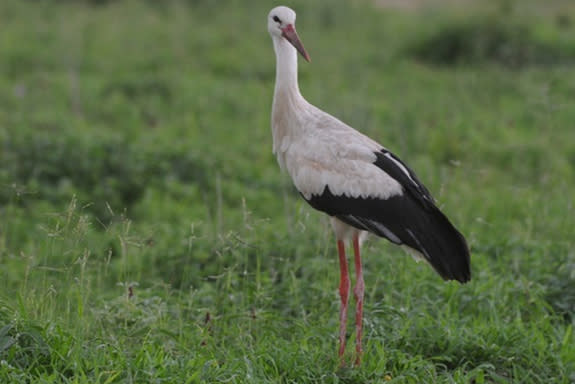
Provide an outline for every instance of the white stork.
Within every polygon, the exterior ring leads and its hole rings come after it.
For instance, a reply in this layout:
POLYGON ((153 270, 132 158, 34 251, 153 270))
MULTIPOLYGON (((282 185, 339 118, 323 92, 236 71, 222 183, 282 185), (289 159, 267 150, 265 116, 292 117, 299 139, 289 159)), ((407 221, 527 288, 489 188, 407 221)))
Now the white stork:
POLYGON ((345 348, 346 323, 350 284, 345 248, 345 243, 352 242, 354 253, 356 284, 353 291, 356 301, 355 325, 356 329, 356 365, 360 363, 364 285, 359 245, 368 232, 387 239, 425 260, 446 280, 454 279, 462 283, 470 281, 470 255, 465 239, 435 204, 433 198, 411 169, 396 156, 375 141, 307 102, 300 93, 298 85, 297 51, 309 62, 309 56, 295 30, 296 13, 283 5, 271 10, 268 16, 268 30, 272 38, 276 57, 276 79, 272 111, 273 150, 281 168, 289 174, 301 195, 312 207, 329 215, 336 236, 341 275, 339 290, 341 301, 339 343, 339 356, 342 362, 345 348))

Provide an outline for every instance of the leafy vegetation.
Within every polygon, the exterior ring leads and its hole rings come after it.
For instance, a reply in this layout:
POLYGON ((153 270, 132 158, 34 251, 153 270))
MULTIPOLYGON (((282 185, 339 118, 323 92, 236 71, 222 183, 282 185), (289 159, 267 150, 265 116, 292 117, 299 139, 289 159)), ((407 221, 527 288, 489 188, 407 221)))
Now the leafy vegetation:
POLYGON ((421 61, 437 65, 473 65, 489 63, 514 68, 530 66, 546 66, 569 65, 575 62, 575 45, 572 40, 563 38, 564 34, 569 33, 563 29, 569 29, 563 18, 558 18, 556 26, 540 36, 535 33, 533 26, 534 20, 510 20, 509 15, 504 13, 497 16, 483 15, 479 17, 463 19, 443 25, 435 33, 424 39, 420 39, 411 46, 407 48, 406 53, 421 61))
POLYGON ((466 8, 485 15, 482 23, 462 27, 462 9, 442 8, 405 11, 379 8, 369 2, 291 3, 298 13, 298 31, 314 61, 300 67, 301 90, 309 100, 383 143, 411 165, 471 243, 473 280, 468 284, 445 283, 427 266, 416 262, 385 241, 370 241, 365 248, 365 354, 362 368, 340 367, 336 355, 338 311, 336 250, 328 221, 302 202, 272 156, 269 117, 274 77, 274 56, 264 20, 271 5, 263 1, 60 1, 24 2, 9 0, 0 3, 0 85, 5 92, 0 93, 0 383, 232 382, 325 383, 570 383, 575 381, 575 255, 573 251, 575 178, 575 70, 568 66, 575 44, 568 3, 527 1, 503 13, 466 8), (490 49, 477 48, 476 41, 488 41, 490 49), (413 46, 425 55, 413 57, 413 46))
POLYGON ((528 25, 518 25, 510 24, 507 20, 502 17, 496 19, 492 18, 473 20, 469 20, 460 24, 450 24, 428 39, 420 41, 409 49, 409 53, 416 58, 430 63, 449 65, 464 64, 468 65, 487 62, 500 64, 511 67, 522 67, 532 65, 559 65, 571 64, 575 59, 575 51, 572 43, 566 46, 562 46, 555 41, 551 42, 540 41, 533 35, 528 25))

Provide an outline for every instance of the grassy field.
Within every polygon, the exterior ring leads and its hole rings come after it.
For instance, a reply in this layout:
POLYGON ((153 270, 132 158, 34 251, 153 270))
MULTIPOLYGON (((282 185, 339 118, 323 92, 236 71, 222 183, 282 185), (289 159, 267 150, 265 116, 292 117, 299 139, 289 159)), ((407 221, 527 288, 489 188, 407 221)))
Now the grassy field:
POLYGON ((270 112, 276 61, 265 24, 271 2, 211 1, 2 1, 0 5, 0 383, 29 383, 575 383, 575 151, 575 14, 569 1, 501 1, 482 6, 388 9, 363 1, 334 1, 327 5, 299 0, 288 3, 298 12, 298 31, 313 60, 300 66, 300 88, 308 100, 385 144, 413 167, 469 241, 472 252, 472 281, 465 285, 444 282, 429 268, 385 241, 370 241, 365 248, 365 356, 361 368, 339 367, 336 353, 339 309, 337 253, 328 220, 305 205, 277 165, 271 151, 270 112))

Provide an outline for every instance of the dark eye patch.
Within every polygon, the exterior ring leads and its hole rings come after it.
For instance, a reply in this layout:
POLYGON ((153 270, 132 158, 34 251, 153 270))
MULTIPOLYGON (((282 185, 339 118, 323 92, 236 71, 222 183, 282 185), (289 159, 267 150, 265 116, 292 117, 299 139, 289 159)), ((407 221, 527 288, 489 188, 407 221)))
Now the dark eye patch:
POLYGON ((273 20, 276 22, 281 23, 281 21, 278 16, 273 16, 273 20))

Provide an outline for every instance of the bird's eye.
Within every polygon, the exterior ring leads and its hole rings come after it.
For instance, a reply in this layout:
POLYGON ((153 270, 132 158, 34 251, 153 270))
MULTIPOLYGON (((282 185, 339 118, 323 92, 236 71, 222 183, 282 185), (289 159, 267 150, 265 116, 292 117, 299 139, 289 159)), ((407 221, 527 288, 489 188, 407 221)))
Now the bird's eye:
POLYGON ((273 19, 273 21, 280 23, 281 23, 281 21, 278 16, 274 16, 273 19))

